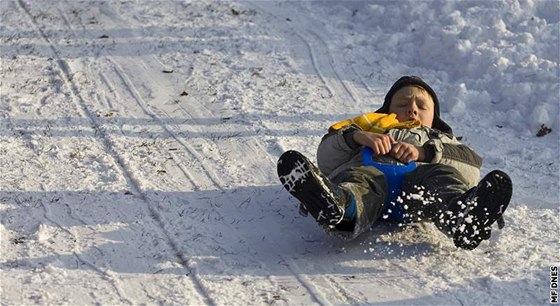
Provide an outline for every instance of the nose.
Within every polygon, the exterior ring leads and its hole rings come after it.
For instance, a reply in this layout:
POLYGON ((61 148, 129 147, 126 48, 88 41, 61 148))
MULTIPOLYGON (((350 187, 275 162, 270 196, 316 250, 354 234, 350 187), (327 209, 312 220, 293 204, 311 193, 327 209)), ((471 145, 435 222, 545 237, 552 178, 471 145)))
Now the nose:
POLYGON ((415 103, 411 103, 409 106, 408 111, 407 111, 409 115, 414 115, 414 116, 418 114, 418 108, 417 108, 415 103))

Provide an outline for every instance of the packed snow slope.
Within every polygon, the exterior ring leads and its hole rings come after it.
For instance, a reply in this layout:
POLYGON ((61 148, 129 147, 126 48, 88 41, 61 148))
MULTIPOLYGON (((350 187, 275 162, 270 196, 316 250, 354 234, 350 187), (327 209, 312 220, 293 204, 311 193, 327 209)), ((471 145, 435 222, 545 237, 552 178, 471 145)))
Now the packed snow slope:
POLYGON ((1 98, 0 103, 0 301, 7 305, 32 304, 67 305, 186 304, 248 305, 275 304, 465 305, 469 304, 542 305, 549 303, 549 267, 559 263, 559 198, 560 2, 553 0, 456 1, 255 1, 251 2, 183 1, 57 1, 1 0, 0 9, 1 98), (315 160, 316 148, 329 124, 378 108, 391 84, 402 75, 421 75, 439 93, 443 117, 485 160, 482 175, 499 168, 512 175, 515 191, 505 218, 507 226, 473 252, 456 249, 451 241, 429 224, 406 227, 381 223, 355 241, 345 243, 327 235, 311 219, 298 215, 296 202, 281 186, 276 176, 276 160, 284 150, 296 149, 315 160))

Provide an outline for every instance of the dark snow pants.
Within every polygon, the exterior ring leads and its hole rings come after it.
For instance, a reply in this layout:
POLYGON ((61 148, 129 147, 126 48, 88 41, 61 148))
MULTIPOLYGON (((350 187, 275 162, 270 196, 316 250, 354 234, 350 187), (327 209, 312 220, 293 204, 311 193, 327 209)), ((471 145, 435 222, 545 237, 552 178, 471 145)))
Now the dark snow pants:
MULTIPOLYGON (((407 174, 403 180, 402 188, 403 194, 401 198, 403 203, 396 203, 405 207, 405 215, 414 222, 434 221, 444 233, 448 234, 449 229, 443 228, 437 222, 441 212, 446 211, 446 207, 455 198, 469 189, 467 181, 455 168, 442 164, 421 164, 413 171, 407 174)), ((351 221, 344 221, 333 228, 327 229, 329 233, 344 239, 353 239, 370 228, 376 222, 383 219, 384 206, 387 194, 387 184, 383 173, 371 166, 362 166, 349 169, 332 178, 332 182, 353 194, 356 201, 356 218, 351 221)))

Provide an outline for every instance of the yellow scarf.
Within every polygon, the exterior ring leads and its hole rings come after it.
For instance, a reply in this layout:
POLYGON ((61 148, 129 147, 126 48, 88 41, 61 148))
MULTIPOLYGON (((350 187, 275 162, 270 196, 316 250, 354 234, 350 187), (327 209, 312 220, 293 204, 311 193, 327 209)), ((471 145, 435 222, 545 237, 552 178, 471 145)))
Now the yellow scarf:
POLYGON ((348 125, 355 124, 359 126, 362 130, 372 132, 383 134, 390 130, 395 128, 399 129, 408 128, 420 127, 421 125, 420 121, 416 120, 401 122, 398 121, 395 113, 387 114, 369 112, 356 117, 338 122, 329 127, 329 132, 336 131, 348 125))

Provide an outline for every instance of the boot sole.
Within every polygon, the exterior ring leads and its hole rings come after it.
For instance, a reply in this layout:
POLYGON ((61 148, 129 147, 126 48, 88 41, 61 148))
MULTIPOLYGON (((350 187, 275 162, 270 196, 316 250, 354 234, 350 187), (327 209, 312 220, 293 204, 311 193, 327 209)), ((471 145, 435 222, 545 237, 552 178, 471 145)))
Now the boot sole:
POLYGON ((511 199, 512 193, 512 182, 507 174, 499 170, 494 170, 484 177, 482 181, 478 184, 475 197, 467 201, 468 209, 464 216, 462 224, 454 235, 454 244, 458 247, 469 250, 476 248, 482 241, 490 238, 491 228, 494 223, 501 217, 507 208, 511 199))
POLYGON ((278 176, 285 189, 298 200, 320 225, 336 225, 342 220, 343 214, 339 208, 337 199, 334 188, 330 182, 307 158, 297 151, 286 151, 278 160, 277 168, 278 176))

